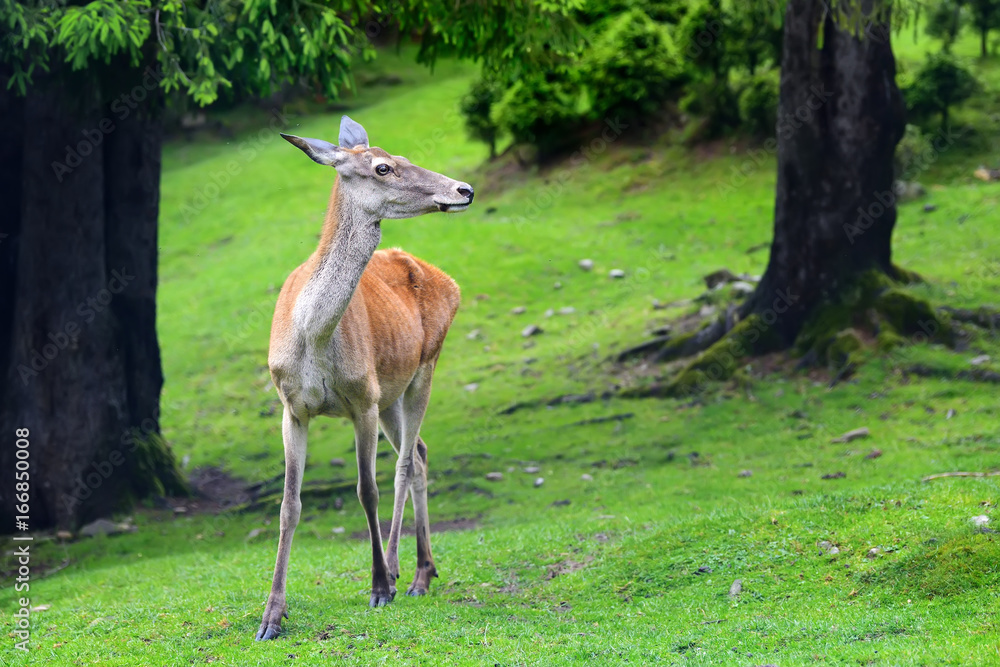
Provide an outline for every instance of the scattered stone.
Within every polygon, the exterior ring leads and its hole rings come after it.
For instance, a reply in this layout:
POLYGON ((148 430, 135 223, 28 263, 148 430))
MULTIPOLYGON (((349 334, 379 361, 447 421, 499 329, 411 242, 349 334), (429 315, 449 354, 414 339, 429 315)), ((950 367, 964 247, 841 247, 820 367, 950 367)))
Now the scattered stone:
POLYGON ((652 308, 655 310, 661 310, 669 308, 671 304, 666 304, 661 302, 657 299, 653 298, 651 302, 652 308))
POLYGON ((902 200, 910 200, 918 198, 926 194, 926 191, 923 185, 915 181, 909 182, 898 180, 893 183, 893 188, 898 198, 902 200))
POLYGON ((742 280, 731 283, 730 287, 736 294, 746 296, 752 294, 755 290, 755 286, 748 282, 742 280))
POLYGON ((625 272, 620 269, 611 269, 608 274, 610 278, 615 279, 621 279, 625 277, 625 272))
POLYGON ((534 480, 534 487, 537 488, 541 486, 544 482, 544 478, 540 477, 539 477, 534 480))
POLYGON ((567 506, 571 504, 571 500, 567 499, 562 500, 557 500, 550 504, 551 507, 556 507, 567 506))
POLYGON ((837 471, 839 472, 826 474, 821 477, 821 479, 826 480, 838 479, 842 478, 846 478, 846 474, 842 471, 837 471))
POLYGON ((526 307, 524 306, 519 306, 512 309, 511 308, 510 314, 515 315, 517 315, 522 314, 526 312, 526 307))
POLYGON ((874 448, 863 458, 868 459, 875 459, 881 457, 883 453, 880 449, 874 448))
POLYGON ((732 584, 729 590, 729 596, 734 598, 740 595, 742 591, 742 583, 741 579, 736 579, 732 584))
POLYGON ((983 355, 977 356, 970 360, 970 364, 974 366, 984 365, 990 362, 991 358, 989 355, 983 355))
POLYGON ((177 515, 186 514, 187 512, 187 507, 185 506, 177 506, 173 508, 173 509, 174 514, 177 515))
POLYGON ((489 481, 493 481, 494 482, 503 480, 503 472, 491 472, 486 474, 485 478, 489 481))
POLYGON ((924 205, 923 210, 925 212, 932 212, 936 210, 937 206, 929 203, 924 205))
POLYGON ((831 555, 835 555, 839 553, 839 548, 834 545, 829 541, 824 540, 819 542, 817 546, 819 547, 821 554, 831 555))
POLYGON ((708 304, 701 306, 698 315, 703 318, 707 318, 712 316, 716 314, 717 310, 715 306, 708 304))
POLYGON ((581 480, 584 481, 588 482, 593 481, 593 477, 589 474, 585 473, 581 475, 581 480))
POLYGON ((745 470, 741 470, 738 474, 738 477, 745 478, 751 477, 753 474, 752 470, 747 469, 743 469, 745 470))
POLYGON ((554 290, 558 290, 562 289, 563 285, 560 281, 556 281, 553 286, 554 290))
POLYGON ((98 519, 93 522, 82 527, 79 532, 80 536, 87 537, 94 537, 100 535, 112 535, 135 531, 134 527, 127 524, 119 524, 106 519, 98 519))
POLYGON ((547 318, 551 318, 555 313, 554 309, 550 308, 544 312, 544 317, 547 318))
POLYGON ((874 559, 878 557, 880 550, 876 547, 872 547, 866 554, 866 558, 870 559, 874 559))
POLYGON ((543 333, 543 330, 536 325, 532 324, 524 328, 521 333, 521 337, 528 338, 543 333))
POLYGON ((578 261, 578 265, 582 270, 586 271, 590 271, 593 269, 594 263, 591 259, 582 259, 578 261))
POLYGON ((576 309, 571 306, 566 306, 568 307, 563 307, 558 310, 558 314, 563 315, 571 315, 576 313, 576 309))
POLYGON ((831 443, 849 443, 855 440, 869 437, 870 433, 869 429, 866 426, 846 432, 838 438, 831 439, 831 443))
POLYGON ((469 332, 466 336, 466 340, 478 340, 482 338, 481 329, 477 328, 469 332))
POLYGON ((464 385, 464 387, 465 391, 470 392, 475 392, 478 388, 479 387, 478 383, 471 383, 464 385))
POLYGON ((953 418, 953 417, 957 415, 957 412, 953 409, 949 409, 946 414, 946 420, 949 420, 953 418))
POLYGON ((342 498, 338 496, 338 497, 335 498, 333 505, 335 510, 340 510, 343 508, 344 502, 342 498))
POLYGON ((699 567, 695 574, 697 575, 704 574, 708 574, 713 572, 713 569, 707 566, 702 566, 700 567, 699 567))
POLYGON ((330 461, 330 465, 333 467, 346 467, 346 459, 337 457, 339 458, 332 458, 330 461))
POLYGON ((987 182, 1000 180, 1000 169, 990 169, 984 166, 981 166, 974 171, 974 176, 979 179, 987 182))
POLYGON ((56 538, 63 540, 68 540, 72 539, 73 535, 70 531, 60 530, 56 532, 56 538))
POLYGON ((190 461, 190 456, 189 454, 185 454, 182 458, 181 463, 181 468, 186 470, 188 466, 190 461))
POLYGON ((246 542, 252 540, 259 536, 263 532, 263 528, 253 528, 248 534, 246 538, 246 542))
POLYGON ((528 466, 524 468, 523 467, 523 472, 527 473, 528 474, 534 474, 540 472, 540 467, 538 466, 528 466))
POLYGON ((664 325, 658 326, 650 331, 649 335, 655 337, 659 337, 668 336, 672 331, 672 326, 668 324, 664 325))
POLYGON ((989 523, 990 519, 987 515, 979 515, 971 518, 970 521, 975 527, 980 528, 984 527, 989 523))

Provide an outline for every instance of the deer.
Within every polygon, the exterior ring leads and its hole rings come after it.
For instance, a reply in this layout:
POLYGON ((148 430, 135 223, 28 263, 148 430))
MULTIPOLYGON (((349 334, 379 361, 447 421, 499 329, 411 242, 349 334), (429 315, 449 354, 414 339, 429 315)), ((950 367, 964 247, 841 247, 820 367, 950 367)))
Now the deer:
POLYGON ((407 496, 412 498, 417 548, 417 568, 407 595, 425 595, 437 572, 431 550, 427 495, 428 450, 419 433, 431 393, 432 377, 447 333, 460 304, 460 290, 445 272, 399 249, 378 250, 382 220, 410 218, 433 212, 464 212, 475 198, 472 186, 418 166, 370 144, 364 127, 343 115, 339 133, 339 146, 323 140, 280 134, 318 164, 335 168, 336 173, 318 245, 310 257, 288 276, 278 296, 271 330, 268 363, 271 379, 283 406, 282 426, 285 466, 277 555, 270 592, 255 640, 270 640, 280 635, 282 618, 287 618, 286 585, 291 545, 301 511, 301 492, 310 420, 322 416, 347 418, 353 423, 358 474, 357 494, 367 519, 372 553, 371 607, 381 607, 394 600, 399 572, 398 548, 407 496), (394 483, 394 505, 387 546, 383 551, 375 467, 379 426, 397 454, 394 483))

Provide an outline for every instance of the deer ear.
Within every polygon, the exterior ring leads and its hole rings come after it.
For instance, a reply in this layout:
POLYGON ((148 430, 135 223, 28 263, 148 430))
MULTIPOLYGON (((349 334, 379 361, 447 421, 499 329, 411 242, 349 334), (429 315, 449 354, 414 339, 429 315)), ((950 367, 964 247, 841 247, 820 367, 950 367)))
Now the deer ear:
POLYGON ((290 143, 305 152, 311 159, 319 164, 327 166, 335 166, 340 160, 344 152, 340 147, 323 140, 308 138, 304 138, 292 135, 282 133, 281 136, 290 143))
POLYGON ((353 148, 360 146, 367 148, 369 147, 369 141, 368 136, 365 130, 361 125, 345 115, 342 118, 339 137, 339 141, 340 145, 346 148, 353 148))

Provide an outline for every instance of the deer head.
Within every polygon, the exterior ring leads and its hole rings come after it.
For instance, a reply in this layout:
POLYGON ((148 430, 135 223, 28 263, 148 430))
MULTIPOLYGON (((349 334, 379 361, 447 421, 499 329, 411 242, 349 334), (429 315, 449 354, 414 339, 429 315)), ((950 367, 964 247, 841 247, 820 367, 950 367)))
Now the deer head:
POLYGON ((334 167, 341 181, 341 191, 350 192, 356 204, 378 219, 397 219, 413 217, 436 211, 449 212, 463 211, 473 202, 474 192, 472 186, 413 164, 404 157, 391 155, 379 147, 370 147, 367 133, 362 126, 345 115, 342 119, 339 138, 340 146, 321 140, 281 134, 283 138, 299 148, 318 164, 334 167))

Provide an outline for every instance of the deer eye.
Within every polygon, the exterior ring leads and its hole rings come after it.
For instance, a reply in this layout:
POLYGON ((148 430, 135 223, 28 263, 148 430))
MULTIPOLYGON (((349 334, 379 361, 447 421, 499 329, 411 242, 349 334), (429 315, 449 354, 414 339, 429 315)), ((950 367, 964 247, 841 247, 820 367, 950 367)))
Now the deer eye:
POLYGON ((379 176, 384 176, 390 173, 391 169, 388 165, 383 163, 376 166, 375 171, 379 176))

